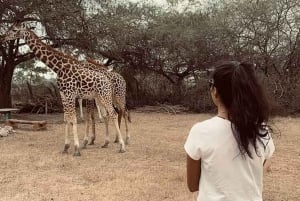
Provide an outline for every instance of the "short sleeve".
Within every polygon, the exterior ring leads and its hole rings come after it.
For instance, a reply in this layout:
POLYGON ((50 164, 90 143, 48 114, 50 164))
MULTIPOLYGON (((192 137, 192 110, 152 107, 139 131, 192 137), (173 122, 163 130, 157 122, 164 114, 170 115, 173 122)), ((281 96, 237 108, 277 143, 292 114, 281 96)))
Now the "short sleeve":
POLYGON ((198 125, 196 123, 191 129, 188 135, 187 139, 185 143, 184 148, 187 154, 194 160, 199 160, 201 157, 202 159, 201 147, 200 140, 199 138, 201 130, 200 130, 198 125))
POLYGON ((269 135, 269 139, 266 145, 265 154, 265 159, 270 159, 272 156, 275 150, 275 148, 273 140, 270 134, 269 135))

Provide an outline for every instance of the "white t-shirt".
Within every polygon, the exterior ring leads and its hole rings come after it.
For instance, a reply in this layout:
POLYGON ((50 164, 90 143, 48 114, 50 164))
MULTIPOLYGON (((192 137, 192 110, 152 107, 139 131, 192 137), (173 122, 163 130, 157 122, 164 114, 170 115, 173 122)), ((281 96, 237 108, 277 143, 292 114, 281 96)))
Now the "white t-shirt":
POLYGON ((270 135, 262 141, 266 145, 266 149, 259 141, 257 144, 258 148, 258 152, 261 157, 257 156, 253 147, 251 151, 253 159, 247 156, 243 157, 241 155, 236 141, 232 132, 231 122, 216 116, 210 119, 194 125, 191 129, 185 144, 184 147, 187 153, 192 159, 197 160, 201 159, 201 174, 197 201, 262 201, 263 177, 263 163, 265 159, 269 159, 272 155, 275 149, 272 139, 270 135))

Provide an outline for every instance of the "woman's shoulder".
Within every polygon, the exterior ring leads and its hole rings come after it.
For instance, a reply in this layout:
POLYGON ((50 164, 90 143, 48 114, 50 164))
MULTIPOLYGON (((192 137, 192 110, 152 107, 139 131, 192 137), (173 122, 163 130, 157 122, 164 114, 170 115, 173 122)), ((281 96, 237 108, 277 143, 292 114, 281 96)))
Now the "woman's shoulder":
POLYGON ((219 125, 224 123, 223 121, 225 120, 218 118, 220 117, 215 116, 213 117, 208 119, 200 122, 198 122, 195 124, 193 126, 191 130, 209 130, 213 129, 219 125))

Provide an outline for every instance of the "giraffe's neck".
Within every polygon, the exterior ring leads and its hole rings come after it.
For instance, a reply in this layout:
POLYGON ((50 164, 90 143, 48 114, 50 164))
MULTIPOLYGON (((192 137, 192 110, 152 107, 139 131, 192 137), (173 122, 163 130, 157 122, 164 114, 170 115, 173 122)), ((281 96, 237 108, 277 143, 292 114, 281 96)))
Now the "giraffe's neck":
POLYGON ((58 51, 52 48, 41 41, 32 31, 28 30, 24 33, 24 39, 37 58, 38 58, 56 73, 63 70, 63 63, 68 62, 69 59, 65 58, 63 55, 58 53, 58 51))

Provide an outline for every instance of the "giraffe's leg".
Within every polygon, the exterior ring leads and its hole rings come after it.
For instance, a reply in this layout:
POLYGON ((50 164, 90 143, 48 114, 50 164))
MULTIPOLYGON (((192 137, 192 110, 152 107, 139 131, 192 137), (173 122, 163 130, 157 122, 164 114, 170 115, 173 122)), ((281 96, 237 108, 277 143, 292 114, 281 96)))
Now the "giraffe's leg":
MULTIPOLYGON (((100 102, 98 105, 96 102, 96 106, 97 108, 100 121, 101 122, 105 121, 104 120, 104 116, 103 118, 102 113, 100 102)), ((95 101, 96 101, 96 100, 95 99, 95 101)))
MULTIPOLYGON (((108 120, 108 115, 104 115, 104 120, 106 132, 104 133, 106 133, 105 142, 103 146, 102 144, 102 148, 107 148, 110 140, 109 139, 108 123, 109 119, 108 120)), ((106 113, 106 110, 100 109, 102 108, 101 105, 102 105, 101 103, 103 102, 101 98, 96 98, 95 100, 96 106, 100 117, 101 112, 106 113)))
POLYGON ((109 137, 109 129, 108 131, 109 118, 107 115, 105 118, 104 116, 105 128, 106 132, 105 130, 106 135, 105 140, 105 142, 103 146, 102 144, 102 148, 107 148, 109 144, 109 140, 110 142, 109 137))
MULTIPOLYGON (((117 131, 119 140, 120 148, 120 152, 123 153, 127 150, 125 150, 125 145, 119 127, 117 116, 117 114, 114 108, 113 109, 112 94, 106 94, 105 98, 99 97, 95 99, 97 107, 99 107, 102 102, 104 106, 109 117, 113 119, 114 125, 117 131)), ((108 136, 108 130, 107 128, 106 134, 107 136, 106 141, 109 141, 108 136)), ((108 122, 108 119, 107 120, 108 122)))
MULTIPOLYGON (((128 110, 124 107, 125 108, 119 111, 121 111, 119 115, 121 114, 124 119, 125 123, 126 134, 125 143, 127 146, 129 143, 130 138, 129 127, 128 122, 129 118, 129 114, 128 110)), ((118 137, 116 135, 116 141, 119 142, 117 141, 118 137)), ((118 118, 119 122, 119 126, 120 125, 120 121, 118 118)))
POLYGON ((81 148, 84 149, 85 149, 88 142, 88 136, 90 124, 91 116, 91 112, 89 107, 89 103, 88 102, 86 108, 87 112, 86 110, 85 126, 85 133, 83 143, 81 148))
POLYGON ((76 114, 75 103, 75 99, 74 102, 74 107, 73 107, 70 109, 64 110, 67 112, 64 112, 69 114, 65 116, 66 125, 65 130, 65 144, 63 153, 68 153, 68 150, 70 146, 70 142, 68 137, 69 129, 69 125, 72 125, 73 129, 74 141, 74 150, 75 148, 74 156, 80 156, 79 145, 78 135, 77 130, 77 121, 76 114))
POLYGON ((122 109, 118 109, 118 124, 120 129, 121 125, 121 122, 123 114, 123 110, 122 109))
MULTIPOLYGON (((91 117, 92 131, 92 135, 90 140, 89 145, 94 145, 94 142, 96 138, 95 135, 95 129, 96 131, 95 125, 95 121, 94 108, 91 112, 91 117)), ((94 102, 93 105, 94 107, 94 102)))
POLYGON ((123 153, 126 151, 124 142, 119 128, 117 119, 115 116, 115 118, 113 117, 114 124, 116 129, 118 133, 119 138, 120 150, 120 151, 118 152, 123 153))
POLYGON ((112 105, 109 105, 107 106, 108 110, 109 116, 113 119, 114 125, 118 134, 118 136, 120 147, 120 151, 118 152, 123 153, 127 150, 125 150, 125 146, 121 133, 119 126, 118 119, 117 115, 112 105))
MULTIPOLYGON (((126 131, 126 135, 125 144, 129 144, 130 135, 128 131, 128 124, 129 116, 129 112, 126 107, 126 101, 125 94, 121 95, 120 95, 115 98, 115 104, 118 105, 118 115, 119 129, 121 125, 121 121, 122 117, 124 118, 126 131)), ((116 135, 116 139, 115 142, 118 142, 118 135, 116 135)))
POLYGON ((82 102, 83 100, 82 99, 78 99, 79 106, 80 110, 80 118, 83 119, 83 107, 82 102))
POLYGON ((70 123, 68 122, 66 122, 65 127, 65 142, 64 149, 62 153, 65 154, 69 153, 68 152, 68 150, 70 146, 69 133, 69 129, 70 123))
POLYGON ((77 130, 77 124, 76 111, 74 106, 72 113, 72 123, 73 127, 74 143, 74 152, 73 156, 79 156, 81 155, 79 149, 79 142, 77 130))
POLYGON ((130 134, 128 130, 129 130, 128 127, 128 117, 129 119, 128 114, 129 116, 127 109, 124 109, 127 111, 124 111, 124 117, 123 115, 124 118, 126 131, 126 135, 125 144, 128 145, 129 143, 130 138, 130 134))
POLYGON ((65 92, 60 91, 60 93, 63 105, 64 115, 64 121, 67 123, 66 128, 65 133, 66 131, 65 138, 65 142, 64 153, 67 152, 70 143, 68 137, 69 125, 71 124, 73 128, 74 142, 74 150, 75 148, 74 156, 80 156, 79 146, 79 142, 77 130, 77 125, 76 106, 75 102, 76 100, 74 94, 72 91, 68 93, 63 93, 65 92))
MULTIPOLYGON (((118 120, 119 130, 121 127, 122 113, 123 111, 119 109, 118 110, 118 120)), ((116 135, 114 143, 118 143, 119 141, 118 134, 116 131, 116 135)))
POLYGON ((72 123, 69 110, 69 102, 72 102, 66 98, 65 94, 61 92, 60 94, 62 98, 63 109, 64 113, 65 130, 65 140, 64 149, 62 153, 65 154, 67 154, 70 147, 69 132, 70 126, 72 123))

